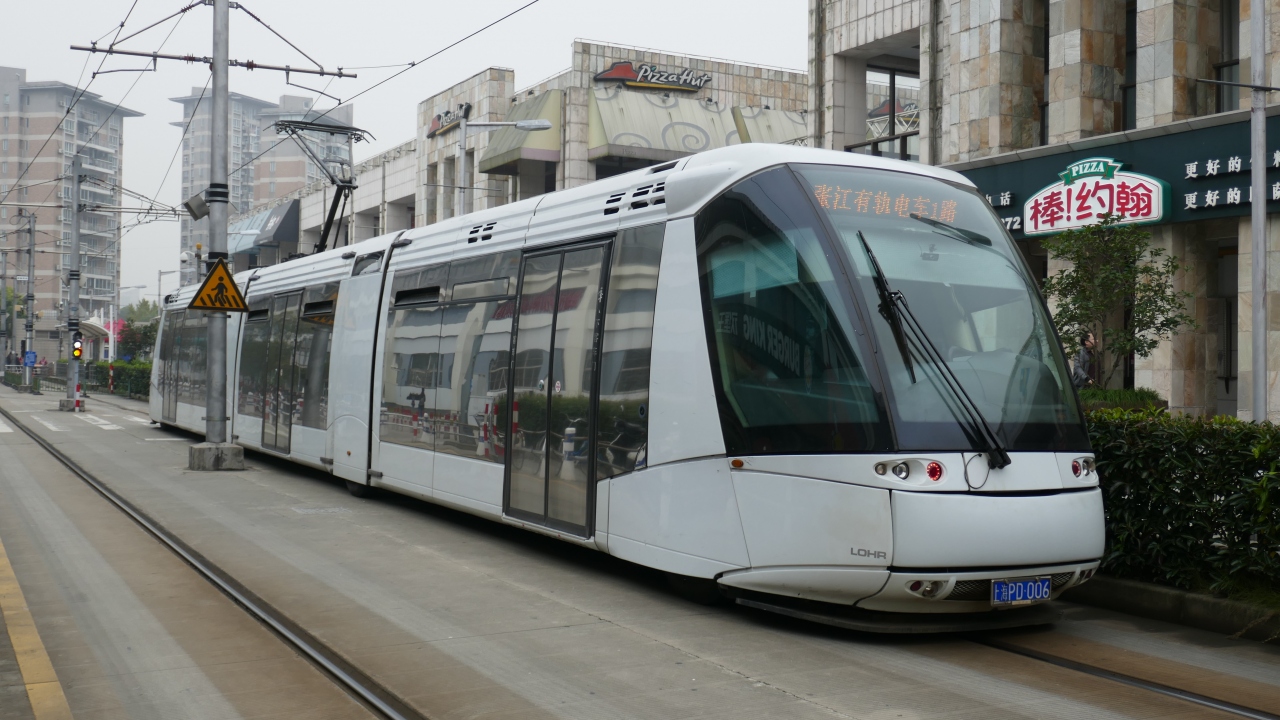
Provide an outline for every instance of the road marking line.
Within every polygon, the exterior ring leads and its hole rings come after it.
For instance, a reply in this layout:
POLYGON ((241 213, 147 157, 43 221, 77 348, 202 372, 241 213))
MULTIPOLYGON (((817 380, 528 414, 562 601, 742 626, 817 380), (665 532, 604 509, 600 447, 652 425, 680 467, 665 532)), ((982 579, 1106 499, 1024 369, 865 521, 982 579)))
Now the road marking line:
POLYGON ((137 417, 127 416, 126 419, 138 423, 150 425, 151 421, 148 419, 139 418, 137 417))
POLYGON ((84 421, 94 425, 104 430, 116 430, 123 429, 122 427, 111 423, 110 422, 91 414, 78 414, 75 416, 84 421))
POLYGON ((0 541, 0 607, 32 709, 36 720, 71 720, 72 716, 66 697, 42 642, 2 543, 0 541))
POLYGON ((53 432, 61 432, 65 430, 37 416, 33 418, 38 422, 44 426, 49 430, 53 432))
POLYGON ((147 438, 144 442, 181 442, 185 440, 184 438, 147 438))
POLYGON ((0 420, 0 433, 10 433, 14 431, 7 425, 0 420))

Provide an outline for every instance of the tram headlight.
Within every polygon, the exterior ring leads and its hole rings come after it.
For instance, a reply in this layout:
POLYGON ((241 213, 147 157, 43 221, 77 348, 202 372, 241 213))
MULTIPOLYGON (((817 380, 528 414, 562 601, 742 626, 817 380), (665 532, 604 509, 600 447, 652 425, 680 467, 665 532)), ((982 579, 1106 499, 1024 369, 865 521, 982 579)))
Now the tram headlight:
POLYGON ((931 598, 937 595, 945 584, 941 581, 930 581, 926 583, 921 591, 921 595, 927 598, 931 598))
POLYGON ((901 462, 893 466, 892 471, 897 478, 901 480, 906 480, 910 474, 910 469, 907 463, 901 462))
POLYGON ((888 465, 885 463, 876 463, 874 467, 875 474, 883 476, 888 473, 888 465))

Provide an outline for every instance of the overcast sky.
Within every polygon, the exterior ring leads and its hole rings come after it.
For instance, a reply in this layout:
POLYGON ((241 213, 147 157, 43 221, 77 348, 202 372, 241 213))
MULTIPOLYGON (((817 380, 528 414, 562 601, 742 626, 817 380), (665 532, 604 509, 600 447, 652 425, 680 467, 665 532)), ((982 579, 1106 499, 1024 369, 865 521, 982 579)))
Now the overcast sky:
MULTIPOLYGON (((575 37, 803 70, 807 62, 807 0, 542 0, 525 11, 355 100, 355 124, 371 132, 377 140, 356 147, 359 160, 414 138, 416 103, 489 66, 513 67, 520 88, 568 68, 575 37)), ((421 59, 524 4, 529 0, 473 0, 461 2, 414 2, 410 0, 310 1, 250 0, 244 6, 326 67, 355 67, 403 64, 421 59)), ((86 84, 103 57, 70 50, 69 45, 108 44, 117 26, 134 6, 121 38, 181 8, 188 0, 75 0, 70 3, 10 3, 6 9, 4 42, 0 44, 0 66, 27 68, 29 80, 86 84)), ((146 115, 125 122, 124 187, 171 204, 180 203, 180 157, 162 184, 181 137, 181 106, 168 101, 206 83, 208 67, 162 60, 156 73, 104 73, 91 82, 90 91, 146 115)), ((121 286, 144 285, 154 298, 157 270, 177 269, 178 223, 164 222, 139 227, 124 237, 121 286)), ((210 52, 211 8, 197 7, 175 21, 158 26, 121 45, 125 49, 165 53, 205 55, 210 52)), ((231 58, 281 65, 306 66, 306 60, 243 13, 231 11, 231 58)), ((313 95, 321 108, 332 102, 286 84, 282 73, 231 69, 231 90, 272 101, 282 94, 313 95)), ((345 100, 399 69, 357 69, 358 78, 333 81, 327 92, 345 100)), ((143 67, 147 61, 140 58, 107 58, 103 70, 143 67)), ((329 80, 295 75, 295 82, 322 90, 329 80)), ((175 274, 164 277, 166 291, 173 287, 175 274)))

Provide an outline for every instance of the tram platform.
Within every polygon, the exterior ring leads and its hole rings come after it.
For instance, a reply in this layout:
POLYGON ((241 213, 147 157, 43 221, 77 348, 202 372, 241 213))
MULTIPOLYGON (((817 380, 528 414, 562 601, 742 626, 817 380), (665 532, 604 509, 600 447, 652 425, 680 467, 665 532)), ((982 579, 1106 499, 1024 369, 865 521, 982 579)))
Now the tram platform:
MULTIPOLYGON (((367 717, 370 713, 43 451, 15 425, 20 422, 347 662, 420 718, 927 718, 1230 717, 1220 711, 1036 660, 961 636, 884 638, 738 606, 703 606, 676 596, 658 574, 600 554, 388 492, 363 500, 349 496, 339 480, 250 452, 243 472, 197 473, 186 471, 187 447, 200 438, 149 424, 143 403, 95 396, 87 414, 56 413, 56 397, 25 396, 0 387, 0 419, 11 432, 0 431, 0 536, 74 717, 367 717), (177 712, 148 715, 130 712, 133 703, 177 712)), ((1194 693, 1243 701, 1264 712, 1280 714, 1280 648, 1062 603, 1065 618, 1051 629, 998 633, 999 642, 1064 656, 1166 685, 1194 683, 1194 693)), ((0 639, 0 706, 21 693, 0 639)))

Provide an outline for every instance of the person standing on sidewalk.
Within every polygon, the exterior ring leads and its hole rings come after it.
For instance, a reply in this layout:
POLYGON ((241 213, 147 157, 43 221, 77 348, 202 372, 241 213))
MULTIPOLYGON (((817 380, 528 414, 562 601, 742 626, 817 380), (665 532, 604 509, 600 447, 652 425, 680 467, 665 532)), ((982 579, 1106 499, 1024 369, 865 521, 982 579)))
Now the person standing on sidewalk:
POLYGON ((1080 339, 1080 348, 1073 361, 1072 378, 1072 384, 1078 390, 1093 385, 1092 375, 1094 355, 1096 347, 1096 339, 1092 332, 1084 332, 1080 339))

